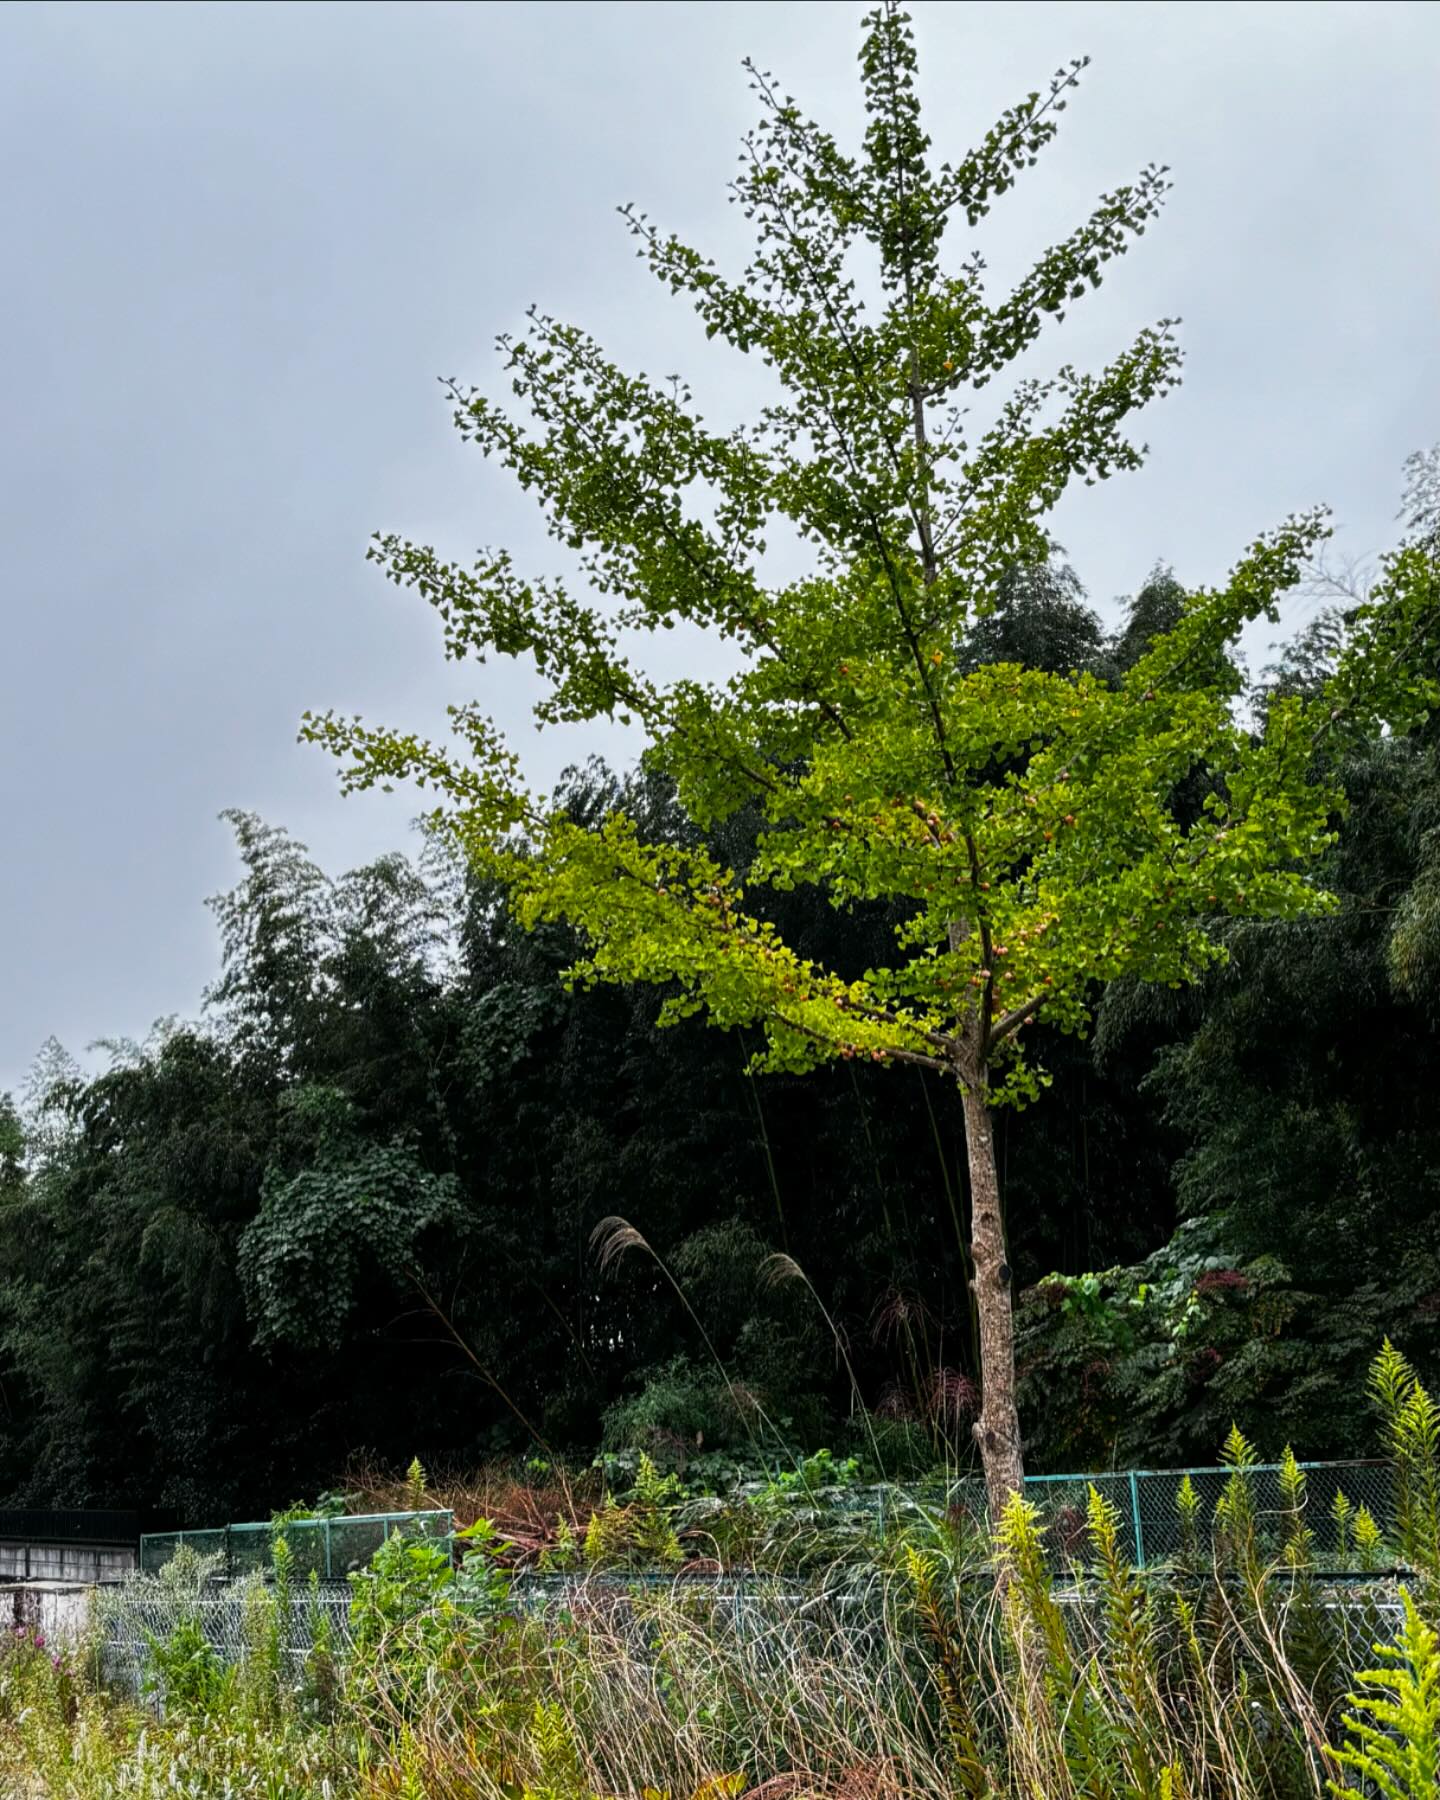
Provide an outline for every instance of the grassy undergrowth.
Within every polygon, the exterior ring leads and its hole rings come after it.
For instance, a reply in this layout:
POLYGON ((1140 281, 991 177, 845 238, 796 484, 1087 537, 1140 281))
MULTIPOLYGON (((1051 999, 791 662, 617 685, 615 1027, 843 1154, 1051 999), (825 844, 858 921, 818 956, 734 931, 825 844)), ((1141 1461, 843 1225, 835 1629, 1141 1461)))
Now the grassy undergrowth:
POLYGON ((421 1546, 403 1544, 358 1594, 346 1644, 312 1644, 298 1666, 277 1653, 277 1589, 257 1587, 251 1638, 239 1660, 223 1664, 198 1631, 178 1626, 150 1657, 151 1692, 129 1700, 102 1685, 94 1647, 56 1654, 27 1635, 0 1649, 0 1791, 19 1800, 160 1800, 161 1795, 506 1800, 813 1795, 849 1800, 917 1795, 1180 1800, 1185 1796, 1316 1797, 1347 1788, 1408 1800, 1440 1797, 1440 1645, 1419 1604, 1376 1591, 1337 1609, 1299 1573, 1223 1561, 1189 1585, 1142 1585, 1114 1553, 1113 1526, 1097 1496, 1090 1523, 1097 1558, 1082 1584, 1057 1584, 1028 1510, 1017 1503, 1002 1530, 1003 1581, 971 1583, 938 1552, 899 1544, 887 1566, 735 1594, 697 1583, 629 1594, 616 1584, 577 1588, 564 1606, 526 1615, 493 1578, 479 1596, 457 1594, 462 1575, 400 1561, 421 1546))
MULTIPOLYGON (((0 1646, 0 1794, 20 1800, 158 1800, 179 1795, 274 1800, 726 1800, 823 1796, 828 1800, 1304 1800, 1351 1792, 1393 1800, 1440 1799, 1440 1411, 1389 1347, 1375 1368, 1400 1499, 1390 1551, 1406 1580, 1331 1586, 1316 1566, 1303 1475, 1293 1472, 1278 1554, 1260 1512, 1244 1439, 1232 1434, 1226 1491, 1169 1570, 1141 1578, 1130 1569, 1119 1517, 1096 1486, 1071 1556, 1058 1559, 1034 1508, 1016 1498, 987 1550, 991 1567, 945 1517, 899 1520, 858 1558, 740 1583, 580 1576, 533 1604, 494 1525, 477 1520, 457 1562, 435 1541, 393 1537, 353 1581, 343 1614, 296 1576, 282 1535, 270 1577, 216 1591, 196 1558, 113 1598, 91 1643, 59 1651, 24 1632, 0 1646), (114 1649, 161 1587, 171 1608, 143 1648, 140 1691, 125 1693, 114 1649), (214 1631, 214 1607, 228 1607, 237 1635, 223 1652, 214 1631)), ((661 1485, 613 1512, 661 1571, 673 1557, 672 1496, 661 1485)))

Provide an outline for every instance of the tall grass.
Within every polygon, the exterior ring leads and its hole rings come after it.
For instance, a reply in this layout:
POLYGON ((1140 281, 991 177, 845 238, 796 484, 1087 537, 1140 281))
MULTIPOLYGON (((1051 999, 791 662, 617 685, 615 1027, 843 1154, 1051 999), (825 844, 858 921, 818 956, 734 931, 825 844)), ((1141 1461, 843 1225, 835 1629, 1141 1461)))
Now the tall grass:
MULTIPOLYGON (((1258 1530, 1250 1451, 1237 1431, 1226 1448, 1230 1474, 1216 1518, 1203 1519, 1188 1498, 1185 1552, 1165 1576, 1133 1572, 1116 1512, 1094 1486, 1077 1537, 1059 1554, 1035 1510, 1017 1496, 987 1546, 953 1530, 946 1518, 899 1518, 858 1555, 806 1573, 727 1581, 578 1576, 557 1589, 511 1581, 494 1531, 480 1523, 458 1570, 431 1542, 390 1539, 356 1587, 348 1631, 277 1562, 277 1579, 222 1598, 238 1620, 224 1656, 203 1624, 211 1599, 198 1567, 171 1579, 174 1614, 164 1632, 151 1624, 144 1696, 108 1689, 101 1646, 58 1653, 24 1633, 0 1648, 0 1794, 20 1800, 172 1800, 175 1794, 263 1800, 789 1800, 1320 1800, 1351 1792, 1384 1800, 1440 1800, 1440 1571, 1433 1559, 1436 1442, 1425 1389, 1387 1345, 1375 1381, 1406 1490, 1396 1549, 1411 1569, 1405 1581, 1326 1586, 1315 1567, 1304 1472, 1287 1464, 1279 1546, 1258 1530)), ((638 1520, 660 1563, 669 1556, 665 1482, 651 1471, 638 1520)), ((134 1610, 138 1588, 112 1604, 134 1610)))
MULTIPOLYGON (((1092 1489, 1084 1563, 1054 1568, 1033 1510, 1017 1498, 998 1531, 999 1580, 938 1540, 896 1536, 873 1563, 731 1588, 683 1584, 630 1592, 614 1584, 579 1583, 558 1604, 458 1643, 446 1679, 436 1681, 433 1660, 411 1656, 403 1624, 387 1648, 361 1728, 379 1769, 399 1742, 423 1794, 582 1800, 591 1795, 691 1795, 968 1796, 970 1800, 1199 1800, 1296 1800, 1366 1783, 1374 1767, 1401 1771, 1389 1800, 1438 1800, 1427 1742, 1440 1732, 1440 1650, 1412 1601, 1384 1588, 1341 1595, 1318 1587, 1292 1559, 1264 1565, 1231 1536, 1202 1574, 1161 1584, 1135 1576, 1122 1554, 1114 1513, 1092 1489), (1365 1668, 1377 1640, 1391 1646, 1378 1671, 1365 1668), (1376 1734, 1389 1730, 1397 1752, 1388 1760, 1376 1734)), ((1238 1468, 1230 1515, 1243 1514, 1238 1468)))
POLYGON ((1134 1576, 1116 1551, 1113 1522, 1097 1494, 1088 1521, 1093 1558, 1083 1571, 1051 1568, 1032 1512, 1017 1500, 1000 1531, 1003 1579, 997 1584, 936 1547, 897 1541, 882 1563, 733 1587, 680 1581, 650 1589, 591 1578, 532 1612, 511 1603, 477 1618, 433 1595, 345 1654, 328 1695, 314 1668, 275 1660, 261 1617, 251 1621, 238 1659, 219 1680, 197 1678, 192 1654, 181 1680, 144 1703, 118 1699, 97 1682, 94 1660, 20 1642, 0 1651, 0 1792, 18 1797, 316 1796, 454 1800, 589 1800, 589 1796, 830 1796, 837 1800, 916 1796, 1043 1800, 1298 1800, 1347 1787, 1370 1793, 1375 1769, 1390 1772, 1387 1800, 1439 1800, 1433 1749, 1440 1736, 1440 1647, 1412 1602, 1402 1620, 1393 1593, 1308 1594, 1291 1569, 1214 1565, 1198 1580, 1166 1587, 1134 1576))

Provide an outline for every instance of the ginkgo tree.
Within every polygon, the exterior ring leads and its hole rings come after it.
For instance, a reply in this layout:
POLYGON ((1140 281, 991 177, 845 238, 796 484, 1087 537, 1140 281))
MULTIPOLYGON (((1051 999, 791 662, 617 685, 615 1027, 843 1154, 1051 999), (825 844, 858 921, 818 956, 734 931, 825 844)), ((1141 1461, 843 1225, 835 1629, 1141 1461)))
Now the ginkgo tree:
POLYGON ((577 981, 667 984, 664 1017, 763 1030, 762 1067, 800 1071, 841 1058, 920 1066, 959 1085, 968 1147, 972 1283, 979 1329, 981 1396, 974 1428, 993 1508, 1023 1479, 1022 1439, 1015 1400, 1011 1284, 992 1132, 993 1108, 1030 1101, 1045 1078, 1024 1045, 1031 1023, 1081 1030, 1099 985, 1119 977, 1187 983, 1222 955, 1226 917, 1285 917, 1325 904, 1304 871, 1329 838, 1339 797, 1315 772, 1317 746, 1338 719, 1427 704, 1434 688, 1398 679, 1424 623, 1402 569, 1354 628, 1352 650, 1322 703, 1277 698, 1259 727, 1238 717, 1226 647, 1296 579, 1325 527, 1319 515, 1293 520, 1251 547, 1223 587, 1190 595, 1181 619, 1115 682, 966 659, 962 647, 1012 569, 1048 554, 1047 516, 1069 487, 1140 465, 1128 417, 1176 383, 1179 357, 1169 321, 1144 330, 1099 371, 1016 376, 1013 367, 1154 220, 1168 184, 1159 167, 1118 188, 1003 296, 988 296, 980 256, 941 265, 947 230, 978 223, 1050 142, 1083 61, 1020 102, 957 164, 935 162, 921 121, 910 19, 890 3, 866 17, 860 63, 867 124, 859 153, 848 153, 750 64, 762 122, 744 142, 735 195, 758 240, 752 262, 735 278, 630 208, 623 214, 653 274, 696 309, 708 335, 768 364, 776 396, 744 430, 711 430, 684 383, 624 372, 581 330, 533 310, 524 336, 500 340, 515 407, 450 384, 458 430, 519 477, 582 572, 577 582, 524 573, 502 549, 464 566, 395 535, 376 539, 371 557, 437 610, 452 658, 528 657, 542 679, 539 724, 621 719, 644 729, 648 763, 672 780, 697 832, 693 845, 651 842, 624 811, 582 822, 527 787, 518 757, 478 706, 453 708, 449 743, 308 714, 301 733, 341 757, 348 790, 410 778, 439 792, 433 816, 510 895, 523 922, 566 920, 582 935, 577 981), (766 914, 765 889, 803 889, 839 909, 882 901, 897 919, 893 958, 868 970, 826 968, 785 941, 766 914), (683 622, 726 642, 733 674, 657 679, 641 656, 647 635, 683 622), (764 819, 755 858, 739 872, 705 848, 705 833, 748 806, 764 819), (804 545, 808 572, 792 582, 765 578, 766 541, 783 526, 804 545), (987 424, 975 425, 962 397, 1009 378, 987 424))

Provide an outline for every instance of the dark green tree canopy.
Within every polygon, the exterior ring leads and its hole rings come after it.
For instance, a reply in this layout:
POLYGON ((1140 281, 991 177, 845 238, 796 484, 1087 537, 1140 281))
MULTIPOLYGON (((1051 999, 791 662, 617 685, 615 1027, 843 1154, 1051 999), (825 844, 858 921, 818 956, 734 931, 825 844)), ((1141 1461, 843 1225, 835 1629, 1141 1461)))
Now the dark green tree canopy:
MULTIPOLYGON (((0 1494, 19 1502, 165 1505, 202 1524, 332 1486, 355 1449, 442 1466, 547 1443, 585 1460, 600 1441, 683 1462, 696 1447, 753 1455, 730 1395, 675 1296, 642 1260, 601 1278, 586 1246, 618 1198, 676 1275, 732 1376, 801 1445, 870 1449, 848 1426, 853 1396, 818 1316, 796 1289, 764 1289, 757 1270, 778 1249, 801 1263, 841 1328, 892 1469, 961 1447, 978 1374, 962 1249, 967 1180, 957 1096, 933 1075, 854 1062, 797 1076, 747 1076, 752 1039, 655 1024, 664 990, 564 987, 578 945, 566 927, 519 928, 501 891, 427 851, 332 880, 285 834, 236 818, 244 877, 216 909, 226 956, 206 1020, 116 1052, 116 1067, 89 1080, 54 1046, 38 1072, 54 1104, 37 1115, 33 1091, 0 1131, 0 1494), (313 969, 277 953, 278 925, 308 910, 313 969), (354 1230, 379 1205, 389 1241, 354 1230)), ((1196 990, 1111 988, 1094 1044, 1050 1034, 1036 1049, 1054 1080, 1024 1115, 1000 1114, 995 1135, 1017 1287, 1117 1265, 1201 1311, 1179 1346, 1147 1324, 1130 1352, 1086 1334, 1043 1300, 1021 1306, 1021 1362, 1035 1465, 1207 1459, 1230 1414, 1246 1416, 1271 1451, 1292 1436, 1316 1455, 1351 1453, 1368 1439, 1358 1396, 1377 1330, 1388 1329, 1435 1369, 1440 1267, 1434 1237, 1436 994, 1433 961, 1401 960, 1432 867, 1437 801, 1433 745, 1424 733, 1357 745, 1342 772, 1351 806, 1322 875, 1340 911, 1301 922, 1232 926, 1231 960, 1196 990), (1188 1217, 1175 1240, 1174 1163, 1188 1217)), ((799 890, 767 898, 778 929, 836 967, 863 968, 884 952, 893 925, 884 910, 838 913, 799 890)), ((704 842, 657 776, 617 777, 595 764, 566 784, 567 811, 594 822, 621 808, 651 842, 704 842)), ((755 811, 728 823, 715 852, 745 870, 762 824, 755 811)), ((1016 590, 1016 631, 1039 642, 1040 628, 1016 590)))

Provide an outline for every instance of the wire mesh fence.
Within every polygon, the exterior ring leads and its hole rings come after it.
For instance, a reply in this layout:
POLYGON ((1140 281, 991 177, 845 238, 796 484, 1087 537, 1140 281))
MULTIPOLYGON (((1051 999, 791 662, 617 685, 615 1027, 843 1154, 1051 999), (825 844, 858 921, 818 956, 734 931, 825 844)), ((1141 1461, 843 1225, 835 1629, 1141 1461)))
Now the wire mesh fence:
MULTIPOLYGON (((523 1576, 516 1581, 503 1616, 618 1646, 643 1660, 659 1656, 663 1634, 673 1640, 677 1627, 716 1649, 741 1649, 754 1664, 778 1667, 798 1645, 818 1649, 842 1631, 848 1655, 874 1657, 876 1669, 883 1669, 888 1590, 883 1580, 840 1573, 801 1579, 753 1575, 700 1580, 615 1573, 523 1576)), ((98 1652, 104 1679, 111 1687, 138 1697, 148 1692, 164 1697, 155 1654, 183 1626, 197 1629, 221 1665, 238 1668, 279 1655, 283 1680, 297 1687, 316 1648, 321 1645, 343 1662, 353 1646, 350 1584, 316 1582, 294 1593, 277 1617, 274 1590, 255 1575, 228 1583, 208 1579, 205 1567, 183 1558, 158 1576, 142 1575, 105 1595, 97 1606, 98 1652)), ((450 1621, 457 1626, 467 1611, 462 1599, 450 1621)), ((484 1617, 475 1619, 478 1631, 490 1629, 484 1617)))
MULTIPOLYGON (((1309 1534, 1312 1555, 1320 1570, 1337 1574, 1367 1572, 1394 1557, 1390 1544, 1396 1526, 1394 1472, 1388 1463, 1374 1461, 1299 1464, 1304 1480, 1303 1526, 1309 1534), (1372 1522, 1379 1537, 1368 1550, 1369 1533, 1363 1530, 1357 1539, 1356 1521, 1363 1513, 1372 1522)), ((1177 1496, 1187 1476, 1201 1522, 1212 1521, 1232 1470, 1203 1468, 1184 1471, 1135 1471, 1130 1476, 1139 1568, 1170 1561, 1182 1550, 1182 1518, 1177 1496)), ((1247 1472, 1247 1481, 1255 1502, 1260 1554, 1280 1555, 1296 1514, 1282 1486, 1280 1465, 1265 1465, 1247 1472)))
MULTIPOLYGON (((906 1679, 894 1651, 913 1623, 909 1589, 897 1571, 871 1566, 797 1577, 744 1573, 708 1578, 618 1572, 520 1576, 498 1617, 528 1621, 559 1640, 624 1652, 639 1666, 658 1666, 664 1648, 687 1640, 703 1647, 706 1657, 734 1657, 753 1675, 782 1673, 797 1651, 830 1660, 842 1652, 846 1667, 868 1669, 879 1684, 906 1679)), ((154 1654, 184 1624, 197 1627, 221 1664, 242 1669, 258 1660, 291 1687, 303 1687, 311 1659, 319 1646, 343 1665, 351 1651, 350 1584, 310 1582, 277 1613, 275 1591, 257 1574, 229 1583, 211 1581, 184 1559, 158 1576, 140 1576, 105 1594, 98 1607, 99 1654, 106 1683, 133 1695, 163 1695, 154 1654)), ((1321 1589, 1335 1653, 1354 1660, 1395 1635, 1401 1612, 1392 1583, 1321 1589)), ((1105 1642, 1105 1599, 1095 1582, 1085 1581, 1055 1590, 1076 1649, 1101 1653, 1105 1642)), ((984 1595, 958 1585, 956 1599, 971 1633, 996 1633, 1001 1617, 984 1595)), ((477 1617, 474 1625, 482 1635, 494 1628, 494 1618, 477 1617)), ((461 1601, 451 1622, 458 1627, 467 1609, 461 1601)))
MULTIPOLYGON (((1395 1625, 1398 1543, 1395 1471, 1382 1461, 1041 1475, 1026 1478, 1025 1496, 1035 1509, 1061 1600, 1081 1636, 1094 1630, 1098 1589, 1088 1570, 1094 1548, 1089 1523, 1092 1488, 1112 1509, 1122 1555, 1162 1586, 1225 1578, 1209 1553, 1239 1490, 1257 1554, 1281 1574, 1301 1532, 1317 1601, 1332 1618, 1331 1635, 1358 1645, 1389 1635, 1395 1625)), ((937 1530, 963 1551, 951 1565, 958 1596, 993 1580, 983 1481, 939 1479, 906 1487, 841 1487, 796 1496, 813 1515, 830 1506, 849 1523, 837 1555, 823 1563, 653 1569, 515 1570, 502 1611, 512 1618, 594 1632, 648 1655, 659 1619, 670 1629, 683 1621, 759 1665, 783 1648, 842 1631, 854 1654, 882 1651, 896 1594, 894 1560, 864 1551, 875 1539, 937 1530)), ((197 1627, 222 1664, 244 1668, 262 1642, 271 1644, 289 1678, 302 1683, 318 1646, 346 1656, 351 1635, 353 1576, 389 1538, 400 1535, 462 1549, 450 1510, 426 1511, 237 1524, 211 1530, 149 1534, 141 1540, 141 1572, 101 1594, 96 1613, 106 1679, 136 1694, 153 1684, 156 1653, 182 1622, 197 1627), (289 1551, 276 1582, 275 1545, 283 1533, 289 1551)), ((457 1617, 468 1604, 456 1583, 457 1617)))
POLYGON ((238 1523, 212 1529, 146 1534, 140 1538, 140 1568, 143 1574, 159 1574, 183 1547, 203 1558, 218 1558, 217 1573, 221 1579, 235 1581, 272 1568, 276 1541, 283 1534, 289 1549, 292 1571, 301 1580, 313 1574, 322 1582, 335 1582, 366 1566, 387 1537, 398 1535, 449 1542, 454 1534, 454 1515, 448 1508, 421 1511, 288 1520, 283 1523, 238 1523))
MULTIPOLYGON (((1087 1562, 1093 1552, 1087 1522, 1092 1487, 1115 1512, 1120 1547, 1137 1569, 1164 1569, 1185 1556, 1188 1532, 1197 1544, 1209 1546, 1234 1468, 1210 1467, 1032 1475, 1025 1479, 1025 1498, 1037 1509, 1048 1552, 1058 1566, 1087 1562)), ((1281 1464, 1256 1465, 1241 1472, 1255 1523, 1256 1549, 1263 1558, 1280 1559, 1298 1527, 1303 1527, 1315 1570, 1336 1576, 1375 1573, 1395 1563, 1396 1504, 1393 1469, 1382 1460, 1298 1464, 1304 1492, 1284 1489, 1281 1464)), ((140 1539, 140 1569, 152 1575, 164 1569, 182 1546, 215 1562, 219 1577, 232 1582, 272 1568, 276 1537, 284 1532, 295 1577, 337 1583, 366 1565, 386 1538, 397 1533, 454 1544, 454 1513, 436 1510, 239 1524, 206 1530, 148 1534, 140 1539)), ((983 1543, 986 1531, 986 1493, 979 1477, 909 1484, 825 1489, 792 1497, 800 1510, 849 1522, 858 1536, 885 1535, 925 1519, 940 1520, 983 1543)))
MULTIPOLYGON (((1299 1526, 1305 1530, 1312 1562, 1318 1573, 1341 1576, 1374 1573, 1394 1562, 1395 1478, 1391 1465, 1379 1460, 1297 1464, 1303 1483, 1299 1500, 1284 1488, 1281 1464, 1256 1465, 1239 1472, 1229 1466, 1027 1476, 1024 1497, 1038 1510, 1047 1548, 1059 1562, 1088 1561, 1091 1551, 1087 1522, 1090 1491, 1094 1487, 1118 1515, 1120 1543, 1137 1569, 1165 1568, 1184 1556, 1188 1532, 1200 1546, 1209 1546, 1228 1483, 1242 1479, 1255 1518, 1256 1550, 1263 1560, 1279 1559, 1299 1526)), ((948 1501, 951 1511, 982 1530, 987 1504, 983 1483, 976 1478, 952 1485, 948 1501)))
POLYGON ((341 1647, 348 1641, 351 1592, 347 1582, 311 1583, 294 1596, 282 1619, 273 1619, 273 1594, 258 1571, 238 1580, 220 1580, 212 1557, 169 1561, 159 1574, 142 1574, 101 1594, 94 1609, 100 1660, 105 1680, 118 1689, 137 1696, 153 1676, 154 1649, 172 1639, 181 1624, 194 1624, 222 1664, 234 1667, 255 1656, 261 1639, 273 1631, 290 1680, 294 1681, 318 1643, 326 1639, 341 1647))

